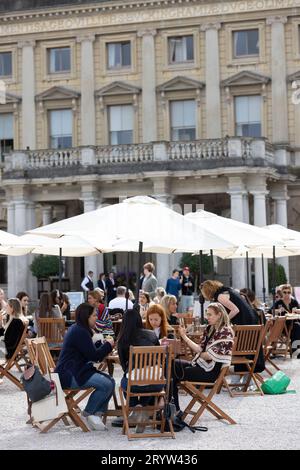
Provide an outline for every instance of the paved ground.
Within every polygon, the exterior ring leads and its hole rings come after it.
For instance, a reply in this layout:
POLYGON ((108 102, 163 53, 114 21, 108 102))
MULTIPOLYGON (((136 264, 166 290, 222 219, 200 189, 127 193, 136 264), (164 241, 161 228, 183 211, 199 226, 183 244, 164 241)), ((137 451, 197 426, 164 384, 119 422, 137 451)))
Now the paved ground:
MULTIPOLYGON (((103 449, 107 450, 148 449, 162 450, 167 449, 191 450, 206 449, 300 449, 300 360, 292 360, 277 360, 281 367, 292 379, 289 389, 295 389, 297 393, 278 396, 260 396, 240 398, 230 398, 226 392, 220 394, 215 401, 236 420, 238 424, 233 426, 218 421, 206 412, 201 419, 201 424, 208 427, 208 433, 198 432, 194 434, 187 429, 176 434, 176 439, 145 439, 129 442, 126 437, 121 435, 121 428, 112 428, 108 422, 109 430, 105 432, 99 432, 83 433, 78 429, 72 426, 67 428, 63 425, 58 425, 45 435, 40 434, 37 430, 26 424, 26 400, 24 392, 19 391, 11 382, 4 380, 0 387, 1 412, 0 433, 0 449, 103 449)), ((181 396, 182 408, 188 400, 185 396, 181 396)), ((117 377, 121 374, 117 372, 117 377)))

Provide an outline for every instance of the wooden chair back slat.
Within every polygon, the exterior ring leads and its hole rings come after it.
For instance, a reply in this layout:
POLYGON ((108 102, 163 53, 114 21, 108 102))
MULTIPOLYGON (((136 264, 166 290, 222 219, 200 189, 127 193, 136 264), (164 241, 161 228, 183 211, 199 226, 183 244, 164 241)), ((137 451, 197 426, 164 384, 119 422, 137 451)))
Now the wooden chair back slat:
MULTIPOLYGON (((153 385, 157 384, 161 385, 166 383, 165 373, 166 351, 165 347, 160 346, 150 347, 135 347, 131 346, 130 351, 128 377, 128 385, 129 389, 133 385, 153 385)), ((171 354, 169 354, 169 361, 171 357, 171 354)))
POLYGON ((250 325, 242 326, 236 325, 234 327, 235 335, 235 339, 234 343, 233 352, 232 351, 233 356, 238 356, 255 355, 257 352, 257 346, 259 342, 262 335, 262 331, 266 328, 262 325, 250 325))
POLYGON ((65 318, 40 318, 38 321, 38 337, 45 337, 48 344, 51 349, 51 345, 55 345, 56 348, 62 347, 63 340, 65 332, 65 318))

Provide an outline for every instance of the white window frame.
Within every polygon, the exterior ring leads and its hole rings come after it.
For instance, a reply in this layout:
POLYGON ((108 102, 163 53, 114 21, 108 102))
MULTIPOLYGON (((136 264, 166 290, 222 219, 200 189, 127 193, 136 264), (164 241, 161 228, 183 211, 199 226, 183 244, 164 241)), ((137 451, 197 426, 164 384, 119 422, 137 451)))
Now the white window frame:
POLYGON ((127 41, 119 41, 107 42, 106 45, 106 53, 107 65, 107 69, 111 71, 119 70, 123 70, 125 69, 130 70, 132 65, 132 45, 130 40, 125 40, 127 41), (110 52, 109 50, 111 45, 120 45, 120 49, 121 49, 120 53, 121 63, 123 58, 122 55, 122 44, 126 44, 124 43, 128 44, 129 42, 130 50, 130 64, 128 65, 123 65, 122 63, 119 65, 110 66, 109 63, 109 56, 110 52))
POLYGON ((163 31, 157 38, 157 47, 160 41, 162 42, 161 47, 162 45, 164 59, 162 71, 179 70, 199 70, 201 61, 205 61, 203 54, 202 48, 200 44, 200 39, 204 38, 205 32, 200 32, 200 28, 191 28, 187 29, 179 29, 163 31), (179 62, 170 63, 169 58, 169 39, 175 37, 184 37, 187 36, 193 36, 193 45, 194 57, 193 61, 179 62))
MULTIPOLYGON (((263 103, 263 98, 260 93, 254 94, 255 93, 251 94, 248 94, 236 95, 233 97, 234 117, 234 135, 240 137, 259 138, 263 137, 263 111, 262 107, 263 103), (260 97, 260 122, 259 120, 260 128, 260 136, 238 136, 236 130, 238 125, 237 121, 236 110, 236 102, 237 98, 250 98, 252 97, 260 97)), ((240 124, 251 124, 251 121, 243 121, 245 122, 240 122, 240 124)), ((254 124, 257 121, 253 121, 254 124)))
POLYGON ((188 35, 173 36, 169 36, 168 39, 168 62, 170 65, 183 64, 187 64, 194 63, 195 57, 195 50, 194 35, 192 34, 186 34, 188 35), (189 38, 187 37, 191 37, 193 42, 193 58, 191 59, 185 59, 176 61, 175 59, 173 62, 172 58, 171 47, 171 42, 175 40, 174 45, 176 49, 176 41, 180 41, 181 39, 181 45, 182 49, 184 47, 183 43, 185 42, 185 50, 182 51, 185 56, 187 56, 187 47, 186 38, 189 38))
POLYGON ((72 64, 72 56, 71 58, 72 51, 70 46, 63 46, 61 47, 57 47, 49 48, 48 51, 48 73, 51 75, 55 75, 60 74, 58 75, 70 73, 71 72, 72 64), (51 68, 52 58, 55 62, 55 53, 53 58, 52 56, 52 52, 60 50, 64 50, 62 49, 68 49, 70 54, 70 67, 69 69, 61 70, 51 70, 51 68))
POLYGON ((175 99, 169 101, 169 105, 170 125, 170 140, 175 141, 182 141, 182 139, 173 139, 173 132, 175 129, 179 130, 190 129, 194 129, 195 134, 193 139, 188 139, 183 141, 192 141, 197 139, 197 105, 196 100, 192 99, 175 99), (195 113, 194 117, 195 121, 193 127, 189 126, 177 127, 179 126, 173 126, 172 117, 172 107, 174 103, 179 102, 188 102, 186 101, 194 102, 194 111, 195 113))
MULTIPOLYGON (((65 108, 57 108, 49 109, 47 110, 48 116, 48 144, 50 149, 61 149, 74 147, 74 114, 72 110, 72 108, 67 107, 65 108), (65 111, 70 111, 72 120, 71 125, 71 136, 72 142, 71 140, 71 145, 67 147, 53 147, 52 144, 52 139, 51 118, 51 113, 56 112, 62 112, 65 111)), ((56 138, 57 137, 69 137, 69 134, 57 134, 56 138)))
POLYGON ((233 46, 232 44, 233 52, 233 59, 235 59, 259 57, 260 43, 260 39, 259 32, 260 34, 259 28, 246 28, 248 29, 243 29, 234 31, 232 32, 232 36, 233 46), (250 54, 252 53, 237 55, 236 54, 235 48, 236 50, 235 41, 235 35, 239 33, 246 33, 251 31, 257 31, 258 33, 258 53, 257 53, 250 54))
POLYGON ((116 144, 111 143, 112 141, 112 132, 122 132, 131 131, 131 142, 127 143, 127 145, 130 145, 134 143, 134 132, 135 118, 134 113, 135 115, 133 104, 129 103, 127 104, 112 104, 108 105, 107 115, 108 119, 108 137, 109 145, 121 145, 123 144, 115 143, 116 144), (111 128, 111 108, 114 107, 118 107, 122 108, 130 106, 132 111, 132 129, 122 129, 118 131, 112 131, 111 128))

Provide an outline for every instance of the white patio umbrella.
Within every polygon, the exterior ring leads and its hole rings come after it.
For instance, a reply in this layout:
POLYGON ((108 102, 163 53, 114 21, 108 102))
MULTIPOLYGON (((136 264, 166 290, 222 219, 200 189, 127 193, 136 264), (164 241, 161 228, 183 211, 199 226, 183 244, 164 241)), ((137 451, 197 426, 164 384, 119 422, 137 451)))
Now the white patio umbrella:
POLYGON ((11 244, 18 244, 19 238, 18 236, 4 231, 0 230, 0 250, 3 246, 5 247, 11 244))
MULTIPOLYGON (((145 196, 138 196, 124 200, 118 204, 112 205, 33 230, 28 233, 56 238, 66 235, 74 235, 79 236, 90 243, 101 252, 124 251, 138 251, 140 256, 142 252, 167 253, 204 250, 213 248, 218 249, 226 248, 233 245, 230 241, 222 237, 221 231, 215 233, 197 225, 153 198, 145 196)), ((141 263, 139 258, 139 267, 141 263)))

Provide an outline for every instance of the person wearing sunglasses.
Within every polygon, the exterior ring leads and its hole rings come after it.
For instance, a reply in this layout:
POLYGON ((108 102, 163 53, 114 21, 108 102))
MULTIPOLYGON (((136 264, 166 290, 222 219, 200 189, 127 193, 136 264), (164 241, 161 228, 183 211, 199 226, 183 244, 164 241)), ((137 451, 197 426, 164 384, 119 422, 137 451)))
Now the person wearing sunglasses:
MULTIPOLYGON (((280 285, 280 289, 282 293, 282 298, 275 302, 275 310, 280 310, 280 315, 284 315, 287 313, 292 313, 296 310, 300 308, 298 302, 292 295, 292 286, 289 284, 280 285)), ((300 341, 300 321, 293 321, 291 333, 291 337, 292 349, 293 353, 297 348, 296 344, 300 341)), ((300 360, 300 353, 298 356, 300 360)), ((290 323, 289 321, 286 323, 290 323)))

